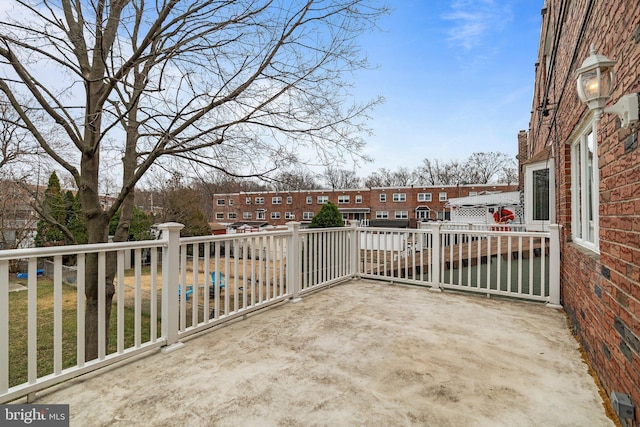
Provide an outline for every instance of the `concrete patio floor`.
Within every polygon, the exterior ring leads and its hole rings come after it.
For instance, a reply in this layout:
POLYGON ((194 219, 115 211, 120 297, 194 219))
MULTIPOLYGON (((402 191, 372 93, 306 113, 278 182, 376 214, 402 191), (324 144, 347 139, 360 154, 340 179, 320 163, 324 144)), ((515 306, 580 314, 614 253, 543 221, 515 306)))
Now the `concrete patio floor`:
POLYGON ((285 303, 185 341, 186 347, 168 354, 157 353, 65 383, 40 393, 35 403, 70 403, 71 426, 121 425, 126 426, 310 426, 315 425, 344 426, 360 425, 381 426, 614 426, 606 416, 602 400, 570 333, 563 313, 537 304, 450 293, 434 293, 422 288, 365 281, 352 281, 305 297, 299 303, 285 303))

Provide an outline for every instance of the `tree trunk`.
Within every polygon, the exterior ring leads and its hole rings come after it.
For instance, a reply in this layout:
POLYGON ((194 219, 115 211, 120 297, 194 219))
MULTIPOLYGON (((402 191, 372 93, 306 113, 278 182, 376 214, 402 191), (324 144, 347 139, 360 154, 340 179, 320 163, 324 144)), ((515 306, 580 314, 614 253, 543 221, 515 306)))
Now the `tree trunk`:
MULTIPOLYGON (((85 147, 81 157, 81 166, 80 181, 78 185, 80 198, 83 208, 87 230, 88 243, 106 243, 108 239, 109 218, 100 203, 98 188, 100 163, 99 150, 91 148, 99 146, 101 118, 101 112, 100 108, 88 102, 86 118, 84 139, 85 147)), ((99 267, 97 254, 88 254, 85 259, 85 292, 86 300, 85 323, 85 360, 89 361, 98 358, 99 320, 98 316, 99 284, 99 267)), ((115 272, 115 254, 107 257, 107 263, 105 271, 105 332, 105 348, 108 348, 108 339, 109 323, 112 301, 115 291, 113 283, 113 279, 115 272)), ((98 83, 88 83, 87 88, 88 101, 99 98, 100 88, 98 83)))

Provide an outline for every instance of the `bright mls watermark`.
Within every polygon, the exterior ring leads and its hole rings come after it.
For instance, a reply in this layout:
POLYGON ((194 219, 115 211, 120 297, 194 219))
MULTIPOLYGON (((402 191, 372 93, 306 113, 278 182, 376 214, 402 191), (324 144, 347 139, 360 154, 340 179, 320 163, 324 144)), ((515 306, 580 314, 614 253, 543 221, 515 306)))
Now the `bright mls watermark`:
POLYGON ((69 427, 69 405, 65 404, 54 404, 50 405, 40 404, 11 404, 7 405, 0 405, 0 426, 23 426, 27 425, 32 426, 65 427, 69 427))

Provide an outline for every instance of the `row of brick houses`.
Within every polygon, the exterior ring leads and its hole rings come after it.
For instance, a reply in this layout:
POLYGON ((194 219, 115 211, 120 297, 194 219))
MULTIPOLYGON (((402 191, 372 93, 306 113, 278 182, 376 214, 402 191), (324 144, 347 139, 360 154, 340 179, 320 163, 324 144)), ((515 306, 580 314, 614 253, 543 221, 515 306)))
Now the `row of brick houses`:
POLYGON ((415 228, 417 222, 433 220, 448 220, 450 212, 445 206, 449 199, 484 194, 491 192, 506 192, 516 190, 516 185, 487 185, 427 186, 396 187, 361 189, 281 191, 246 192, 223 194, 215 194, 213 202, 215 221, 222 223, 236 224, 261 222, 276 226, 284 224, 289 221, 309 222, 325 203, 331 202, 337 205, 342 214, 344 220, 358 220, 365 224, 388 224, 402 225, 415 228))
POLYGON ((561 225, 561 278, 562 304, 570 319, 571 324, 603 386, 618 413, 623 425, 640 426, 640 153, 638 149, 638 124, 624 129, 621 117, 626 120, 637 113, 638 106, 630 103, 629 116, 615 114, 595 102, 580 101, 579 94, 598 93, 603 96, 604 107, 611 107, 626 99, 637 100, 640 89, 640 2, 636 0, 547 0, 543 3, 541 36, 536 66, 532 113, 528 132, 522 131, 518 136, 525 210, 531 219, 555 222, 561 225), (589 69, 589 59, 603 67, 597 72, 589 69), (611 67, 616 76, 610 83, 607 67, 611 67), (587 85, 577 85, 578 73, 587 85), (609 98, 606 89, 609 83, 612 89, 609 98))

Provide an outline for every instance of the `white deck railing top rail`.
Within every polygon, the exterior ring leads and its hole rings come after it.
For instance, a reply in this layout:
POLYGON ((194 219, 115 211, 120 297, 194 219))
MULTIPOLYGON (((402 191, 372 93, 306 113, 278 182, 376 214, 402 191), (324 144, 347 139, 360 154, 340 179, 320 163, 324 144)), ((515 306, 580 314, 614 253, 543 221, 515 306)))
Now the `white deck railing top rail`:
POLYGON ((325 229, 301 229, 298 222, 289 222, 287 230, 180 238, 181 224, 171 223, 161 225, 162 235, 160 240, 0 251, 0 402, 7 402, 26 395, 30 401, 38 390, 139 354, 161 348, 165 353, 181 347, 181 338, 254 311, 288 300, 297 301, 302 295, 351 278, 359 277, 426 286, 434 290, 453 289, 516 297, 559 305, 558 227, 552 225, 550 233, 530 233, 496 230, 446 229, 439 223, 425 223, 421 229, 387 229, 359 227, 355 220, 350 227, 325 229), (85 357, 87 332, 86 307, 87 271, 97 271, 97 357, 89 360, 85 357), (27 289, 19 292, 9 292, 16 281, 15 264, 27 265, 17 286, 27 289), (53 261, 52 277, 41 277, 43 260, 53 261), (62 275, 63 267, 75 264, 76 275, 62 275), (108 310, 111 291, 113 295, 111 315, 108 310))

